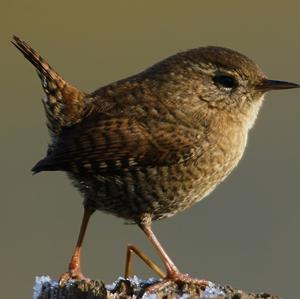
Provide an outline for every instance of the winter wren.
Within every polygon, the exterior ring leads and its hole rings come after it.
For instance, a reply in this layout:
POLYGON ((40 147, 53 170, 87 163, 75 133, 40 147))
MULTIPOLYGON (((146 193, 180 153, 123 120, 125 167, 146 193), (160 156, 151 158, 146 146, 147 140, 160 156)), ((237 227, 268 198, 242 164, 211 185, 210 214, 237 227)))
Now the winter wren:
POLYGON ((151 221, 170 217, 198 202, 207 195, 230 174, 242 157, 247 141, 248 132, 252 128, 267 91, 281 89, 298 88, 299 84, 269 80, 255 63, 243 55, 231 50, 219 47, 201 47, 176 54, 154 65, 140 73, 100 88, 91 93, 82 92, 65 81, 43 58, 21 39, 14 37, 12 42, 37 69, 46 95, 43 102, 47 117, 48 126, 52 140, 45 158, 38 162, 32 169, 34 173, 45 171, 65 171, 84 198, 84 215, 78 241, 69 266, 69 271, 62 276, 61 281, 71 278, 85 279, 80 269, 80 250, 89 218, 95 210, 104 211, 138 224, 145 233, 159 254, 166 268, 166 274, 161 284, 170 281, 190 282, 205 286, 207 281, 192 278, 180 272, 159 243, 151 229, 151 221))

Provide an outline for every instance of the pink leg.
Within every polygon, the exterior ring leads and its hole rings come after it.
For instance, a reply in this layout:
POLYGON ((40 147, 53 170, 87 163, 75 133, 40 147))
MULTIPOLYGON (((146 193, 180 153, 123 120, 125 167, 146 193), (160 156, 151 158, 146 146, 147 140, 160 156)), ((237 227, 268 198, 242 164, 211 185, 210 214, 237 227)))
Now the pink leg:
POLYGON ((80 230, 78 238, 74 252, 69 264, 69 270, 60 277, 59 281, 60 285, 65 283, 70 279, 83 280, 90 281, 90 279, 84 276, 81 271, 81 249, 83 241, 88 224, 91 215, 93 214, 94 210, 89 209, 85 208, 80 230))
POLYGON ((147 288, 147 291, 154 292, 174 282, 179 282, 195 284, 204 289, 208 284, 208 280, 196 279, 191 277, 187 274, 181 273, 178 269, 174 263, 167 254, 158 240, 154 234, 151 228, 151 223, 140 223, 139 225, 155 248, 159 254, 166 268, 167 273, 165 278, 161 281, 147 288))

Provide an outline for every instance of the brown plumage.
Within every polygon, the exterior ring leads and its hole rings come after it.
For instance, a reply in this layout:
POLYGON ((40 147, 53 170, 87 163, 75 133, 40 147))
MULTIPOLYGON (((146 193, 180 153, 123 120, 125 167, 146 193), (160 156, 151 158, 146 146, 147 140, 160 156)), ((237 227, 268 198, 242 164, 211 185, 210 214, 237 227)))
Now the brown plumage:
POLYGON ((84 196, 85 214, 77 246, 69 267, 69 271, 63 278, 83 278, 80 269, 80 248, 89 217, 94 210, 101 210, 136 223, 142 228, 162 257, 167 269, 166 279, 194 282, 201 284, 205 283, 181 274, 164 251, 150 229, 151 221, 171 216, 191 206, 208 194, 234 169, 243 154, 247 141, 248 132, 253 125, 262 102, 264 93, 269 90, 300 87, 297 84, 268 80, 258 66, 248 58, 234 51, 218 47, 207 47, 194 49, 174 55, 138 74, 101 88, 92 93, 81 92, 66 82, 31 48, 23 41, 15 36, 13 43, 38 70, 46 95, 44 104, 53 141, 49 148, 47 156, 34 166, 33 172, 53 170, 65 171, 84 196))
POLYGON ((85 105, 84 100, 87 95, 68 83, 55 71, 51 67, 43 58, 26 43, 15 36, 12 42, 22 53, 35 67, 41 80, 43 89, 44 89, 46 96, 43 102, 47 117, 48 125, 51 135, 55 135, 59 134, 62 128, 76 123, 81 119, 85 105))

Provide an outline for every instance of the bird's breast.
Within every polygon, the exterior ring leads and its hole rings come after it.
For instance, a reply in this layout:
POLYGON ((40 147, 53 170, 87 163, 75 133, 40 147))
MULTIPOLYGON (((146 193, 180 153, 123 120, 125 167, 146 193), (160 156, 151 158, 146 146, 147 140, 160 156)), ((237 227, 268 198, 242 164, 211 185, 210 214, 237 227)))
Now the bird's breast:
POLYGON ((170 165, 142 167, 120 171, 109 175, 93 174, 92 176, 76 177, 72 177, 75 183, 84 194, 86 199, 86 203, 96 208, 116 215, 134 221, 146 213, 150 214, 154 220, 169 217, 189 207, 209 194, 219 183, 225 179, 238 163, 245 149, 248 134, 237 127, 222 131, 217 134, 212 130, 199 144, 199 156, 192 160, 170 165))

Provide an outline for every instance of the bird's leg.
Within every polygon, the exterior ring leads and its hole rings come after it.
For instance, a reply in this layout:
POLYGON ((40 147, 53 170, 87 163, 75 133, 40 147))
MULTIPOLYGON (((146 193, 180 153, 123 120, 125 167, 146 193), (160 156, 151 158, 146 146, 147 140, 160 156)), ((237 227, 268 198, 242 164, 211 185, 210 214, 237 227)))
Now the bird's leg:
POLYGON ((144 263, 148 265, 149 269, 150 268, 157 274, 162 278, 166 276, 164 272, 147 256, 139 249, 135 246, 130 244, 127 247, 126 259, 125 272, 125 278, 127 278, 131 276, 132 272, 132 254, 135 253, 144 263))
POLYGON ((167 274, 166 276, 169 277, 173 276, 173 274, 179 273, 179 270, 167 254, 158 240, 154 234, 151 228, 151 224, 146 224, 142 223, 144 224, 140 224, 140 226, 148 238, 155 248, 159 254, 166 268, 167 274))
POLYGON ((84 280, 89 281, 90 279, 84 276, 81 271, 81 249, 85 234, 88 224, 90 217, 94 212, 96 210, 88 208, 85 207, 79 234, 75 249, 72 257, 69 264, 69 270, 60 277, 59 281, 60 285, 66 283, 69 279, 84 280))
POLYGON ((138 224, 144 232, 159 254, 166 268, 166 275, 163 280, 148 287, 147 290, 149 292, 155 292, 173 282, 180 283, 188 283, 197 285, 201 288, 205 288, 208 284, 208 280, 196 279, 191 277, 187 274, 181 273, 178 269, 174 263, 167 254, 158 240, 154 234, 151 228, 151 221, 148 221, 142 222, 138 224))

